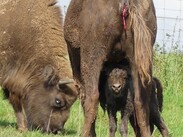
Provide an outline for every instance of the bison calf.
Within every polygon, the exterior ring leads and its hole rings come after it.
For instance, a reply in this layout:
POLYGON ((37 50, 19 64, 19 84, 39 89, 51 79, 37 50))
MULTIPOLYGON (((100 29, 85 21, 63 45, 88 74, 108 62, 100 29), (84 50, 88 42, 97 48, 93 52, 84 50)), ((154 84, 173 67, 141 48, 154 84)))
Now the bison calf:
MULTIPOLYGON (((100 98, 99 96, 101 107, 105 110, 107 109, 108 114, 109 118, 109 125, 110 137, 114 137, 117 127, 117 122, 116 115, 117 111, 121 111, 121 119, 120 132, 123 137, 126 137, 128 132, 128 120, 130 119, 131 124, 134 129, 135 133, 137 130, 135 129, 139 128, 137 125, 134 110, 133 100, 134 96, 131 76, 127 67, 123 67, 119 66, 121 67, 115 67, 101 73, 99 89, 100 91, 100 98)), ((150 123, 151 133, 152 133, 154 129, 154 125, 156 125, 159 130, 164 137, 168 137, 168 131, 166 125, 165 125, 161 116, 159 110, 162 110, 162 90, 163 90, 160 82, 157 78, 153 78, 153 84, 152 92, 151 94, 149 107, 150 111, 150 123), (157 89, 157 94, 156 92, 157 89)), ((137 131, 136 136, 140 136, 140 132, 139 134, 137 131)))

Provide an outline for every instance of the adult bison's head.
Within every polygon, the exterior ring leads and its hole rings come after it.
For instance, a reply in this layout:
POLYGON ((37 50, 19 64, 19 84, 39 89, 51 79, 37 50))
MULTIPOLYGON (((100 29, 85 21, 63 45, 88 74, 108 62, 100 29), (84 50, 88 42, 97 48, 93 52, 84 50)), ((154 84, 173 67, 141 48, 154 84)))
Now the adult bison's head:
POLYGON ((31 85, 35 85, 30 87, 29 92, 26 93, 24 99, 24 103, 23 103, 25 111, 27 118, 28 127, 32 129, 40 129, 44 132, 52 133, 56 134, 61 131, 63 130, 64 125, 68 118, 71 105, 73 104, 76 99, 76 95, 73 90, 75 85, 73 80, 65 78, 60 78, 57 74, 55 70, 52 66, 48 66, 44 68, 41 78, 43 79, 39 79, 31 80, 36 82, 31 85), (40 80, 41 82, 43 84, 40 84, 40 80))

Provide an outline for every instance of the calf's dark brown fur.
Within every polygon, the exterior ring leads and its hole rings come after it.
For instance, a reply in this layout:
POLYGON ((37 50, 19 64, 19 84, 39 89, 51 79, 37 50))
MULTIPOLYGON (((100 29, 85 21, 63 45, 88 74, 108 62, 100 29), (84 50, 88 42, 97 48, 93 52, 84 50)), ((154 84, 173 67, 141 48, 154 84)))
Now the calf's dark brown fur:
MULTIPOLYGON (((104 68, 104 70, 101 74, 99 87, 100 95, 99 97, 101 106, 105 110, 107 109, 109 120, 109 125, 110 137, 114 137, 117 127, 117 120, 116 115, 117 111, 120 111, 121 115, 121 119, 120 130, 121 136, 126 137, 128 136, 128 120, 130 119, 131 124, 138 137, 141 136, 137 129, 138 128, 139 128, 137 124, 136 125, 136 120, 134 110, 134 106, 133 102, 134 94, 132 80, 129 71, 130 70, 126 67, 117 65, 119 67, 111 66, 108 69, 104 68)), ((154 125, 156 125, 163 137, 168 137, 168 131, 166 126, 160 114, 161 109, 162 111, 163 96, 163 92, 162 94, 163 89, 161 84, 159 80, 157 78, 153 77, 153 85, 152 92, 151 94, 149 107, 150 111, 150 119, 149 117, 150 125, 151 133, 152 133, 154 129, 154 125), (157 94, 156 92, 157 89, 157 94)))

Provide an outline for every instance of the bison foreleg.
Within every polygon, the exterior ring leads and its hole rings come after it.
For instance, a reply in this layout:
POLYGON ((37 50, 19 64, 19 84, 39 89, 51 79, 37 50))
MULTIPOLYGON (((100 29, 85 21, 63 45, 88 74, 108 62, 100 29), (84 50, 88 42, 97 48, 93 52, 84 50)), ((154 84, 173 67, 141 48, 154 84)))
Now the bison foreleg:
POLYGON ((27 126, 24 114, 23 115, 22 105, 20 97, 14 94, 14 93, 12 94, 11 92, 9 99, 9 100, 13 107, 15 114, 17 122, 18 129, 20 132, 25 131, 27 130, 27 126))
POLYGON ((95 127, 96 117, 94 121, 92 124, 90 132, 90 137, 96 137, 95 127))
POLYGON ((20 112, 15 112, 16 117, 17 121, 18 129, 20 132, 25 131, 27 131, 27 126, 26 122, 25 117, 22 111, 20 112))

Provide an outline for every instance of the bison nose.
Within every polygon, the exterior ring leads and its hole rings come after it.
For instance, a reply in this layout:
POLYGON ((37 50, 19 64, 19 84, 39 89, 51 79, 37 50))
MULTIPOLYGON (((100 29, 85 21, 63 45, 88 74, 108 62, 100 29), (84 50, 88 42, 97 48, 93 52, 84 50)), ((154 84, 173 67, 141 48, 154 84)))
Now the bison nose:
POLYGON ((119 84, 113 84, 112 87, 113 90, 120 90, 121 89, 121 85, 119 84))
POLYGON ((62 128, 55 128, 50 131, 54 134, 60 134, 64 132, 64 129, 62 128))
POLYGON ((57 129, 53 129, 52 132, 54 134, 58 134, 58 130, 57 129))

